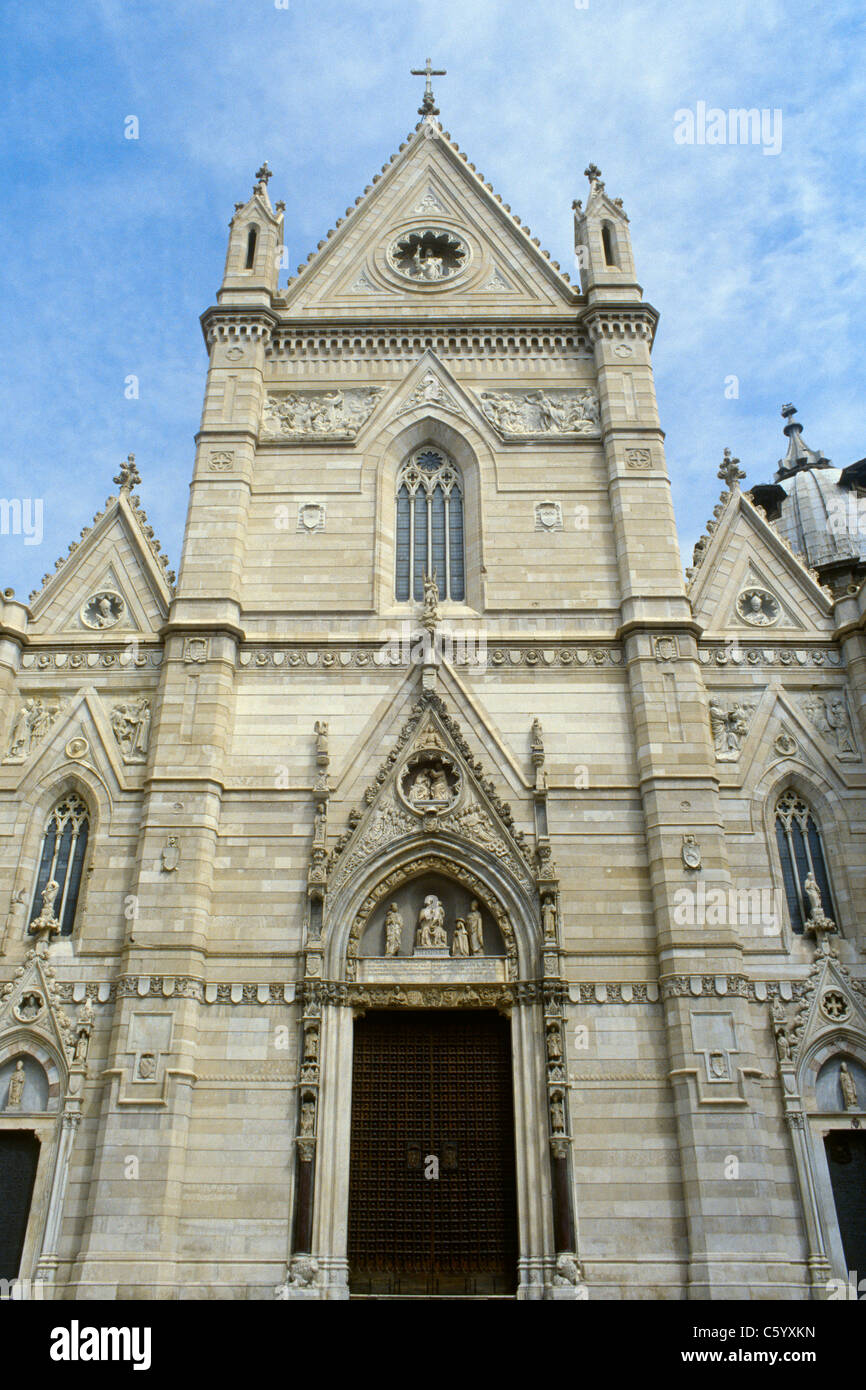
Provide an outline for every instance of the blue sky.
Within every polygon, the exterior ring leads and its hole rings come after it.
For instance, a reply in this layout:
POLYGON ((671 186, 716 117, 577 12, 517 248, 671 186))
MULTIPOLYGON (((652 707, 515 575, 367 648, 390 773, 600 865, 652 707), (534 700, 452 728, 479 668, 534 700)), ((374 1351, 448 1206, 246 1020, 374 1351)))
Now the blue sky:
POLYGON ((445 128, 558 261, 573 272, 571 201, 585 195, 584 167, 592 158, 629 213, 639 280, 662 316, 655 352, 656 381, 685 563, 718 495, 717 465, 726 444, 742 459, 750 483, 768 480, 783 449, 779 408, 788 399, 798 405, 807 441, 842 467, 865 455, 863 327, 866 292, 866 65, 863 0, 836 0, 832 6, 790 0, 592 0, 582 9, 571 0, 438 0, 434 3, 315 0, 89 0, 5 7, 0 136, 5 215, 0 273, 6 327, 0 342, 0 497, 44 497, 44 541, 26 546, 22 536, 0 536, 0 581, 25 597, 103 503, 120 460, 134 451, 143 476, 142 503, 177 567, 207 361, 197 318, 214 296, 223 270, 228 220, 264 156, 274 171, 270 195, 285 199, 291 269, 304 259, 415 125, 422 83, 408 74, 429 55, 449 72, 435 86, 445 128), (698 104, 782 110, 782 144, 777 156, 752 145, 680 145, 674 140, 675 112, 698 104), (123 138, 128 115, 139 117, 140 139, 123 138), (139 377, 139 399, 124 399, 128 375, 139 377), (738 398, 724 394, 730 376, 738 377, 738 398))

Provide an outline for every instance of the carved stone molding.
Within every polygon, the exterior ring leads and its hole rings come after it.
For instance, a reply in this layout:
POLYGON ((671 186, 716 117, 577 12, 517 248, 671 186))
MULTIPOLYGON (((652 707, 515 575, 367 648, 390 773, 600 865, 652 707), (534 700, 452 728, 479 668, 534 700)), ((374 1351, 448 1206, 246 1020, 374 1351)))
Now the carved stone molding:
POLYGON ((514 991, 507 986, 486 984, 440 985, 404 985, 349 984, 346 988, 345 1004, 354 1010, 389 1008, 476 1008, 509 1010, 516 1002, 514 991))

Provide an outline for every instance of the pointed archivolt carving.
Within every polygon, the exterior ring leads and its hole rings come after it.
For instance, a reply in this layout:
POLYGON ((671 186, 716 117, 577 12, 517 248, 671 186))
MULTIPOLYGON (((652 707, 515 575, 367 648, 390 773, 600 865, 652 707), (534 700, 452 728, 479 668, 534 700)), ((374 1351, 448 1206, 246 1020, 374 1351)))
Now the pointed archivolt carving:
POLYGON ((327 862, 328 890, 332 893, 373 855, 402 838, 443 831, 455 835, 477 849, 482 848, 506 866, 527 892, 534 892, 535 884, 529 853, 522 832, 515 829, 511 808, 498 797, 493 782, 484 777, 484 766, 476 760, 458 725, 438 695, 426 691, 413 709, 394 746, 364 794, 365 810, 355 809, 349 816, 349 830, 336 842, 327 862))
POLYGON ((516 940, 506 912, 480 879, 474 873, 441 854, 433 853, 422 857, 400 867, 380 881, 362 903, 352 924, 347 949, 346 979, 353 981, 356 976, 356 963, 361 938, 370 916, 381 901, 403 883, 424 873, 436 872, 462 884, 480 901, 484 904, 496 922, 505 946, 508 979, 517 979, 518 967, 516 940))
POLYGON ((774 999, 771 1005, 773 1029, 781 1063, 796 1063, 806 1048, 821 1032, 843 1025, 866 1038, 864 1019, 866 1015, 866 1000, 863 983, 852 978, 847 967, 840 961, 835 947, 824 940, 819 942, 805 986, 800 994, 793 1019, 789 1020, 786 1009, 779 999, 774 999))

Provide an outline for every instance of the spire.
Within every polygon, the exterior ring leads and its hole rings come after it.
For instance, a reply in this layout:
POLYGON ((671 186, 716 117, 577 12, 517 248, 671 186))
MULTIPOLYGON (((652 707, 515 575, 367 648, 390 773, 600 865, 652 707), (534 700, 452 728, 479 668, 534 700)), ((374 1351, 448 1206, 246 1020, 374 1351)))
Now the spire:
POLYGON ((419 114, 423 117, 440 115, 439 109, 435 104, 431 81, 432 76, 446 75, 447 70, 436 70, 431 67, 431 58, 427 57, 424 69, 411 69, 411 75, 425 76, 426 80, 424 94, 421 105, 418 109, 419 114))
POLYGON ((719 468, 717 476, 733 492, 739 490, 739 483, 747 475, 739 468, 740 460, 731 456, 730 448, 725 448, 722 463, 719 468))
POLYGON ((141 483, 141 478, 135 460, 135 454, 130 454, 125 462, 121 463, 119 473, 113 478, 113 482, 119 487, 122 493, 131 493, 133 489, 141 483))
POLYGON ((776 475, 777 481, 805 469, 831 467, 831 462, 821 452, 810 449, 801 437, 803 426, 793 418, 796 413, 796 407, 791 404, 787 404, 782 407, 781 414, 787 420, 782 432, 788 437, 788 448, 785 457, 779 460, 776 475))

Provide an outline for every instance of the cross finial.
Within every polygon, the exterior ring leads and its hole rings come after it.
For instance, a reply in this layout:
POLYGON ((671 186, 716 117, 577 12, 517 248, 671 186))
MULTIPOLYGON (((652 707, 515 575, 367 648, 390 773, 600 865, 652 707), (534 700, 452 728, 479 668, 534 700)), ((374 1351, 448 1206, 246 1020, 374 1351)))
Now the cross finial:
POLYGON ((255 175, 257 186, 263 185, 266 187, 268 182, 272 176, 272 172, 269 167, 267 160, 265 160, 260 168, 255 175))
POLYGON ((130 454, 125 462, 121 463, 118 475, 113 478, 113 482, 120 487, 121 493, 130 493, 134 487, 140 484, 141 480, 139 472, 135 462, 135 454, 130 454))
POLYGON ((422 105, 418 108, 419 114, 423 116, 441 114, 435 104, 431 80, 432 75, 446 75, 447 70, 432 69, 431 60, 428 56, 424 69, 411 69, 411 75, 425 76, 426 80, 424 95, 422 99, 422 105))
POLYGON ((725 448, 723 460, 719 468, 717 476, 724 482, 731 491, 738 490, 740 480, 745 478, 746 474, 739 466, 740 460, 731 456, 730 448, 725 448))
POLYGON ((585 176, 589 179, 591 188, 593 192, 598 188, 603 189, 604 185, 601 180, 601 170, 597 165, 591 162, 584 171, 585 176))

